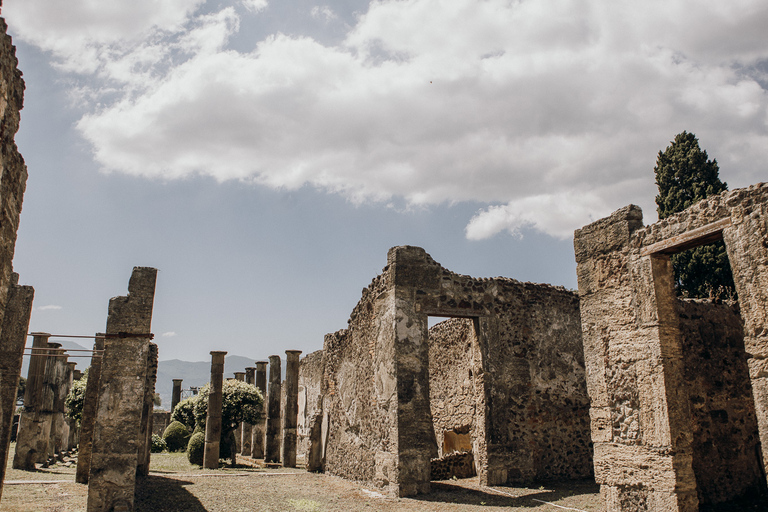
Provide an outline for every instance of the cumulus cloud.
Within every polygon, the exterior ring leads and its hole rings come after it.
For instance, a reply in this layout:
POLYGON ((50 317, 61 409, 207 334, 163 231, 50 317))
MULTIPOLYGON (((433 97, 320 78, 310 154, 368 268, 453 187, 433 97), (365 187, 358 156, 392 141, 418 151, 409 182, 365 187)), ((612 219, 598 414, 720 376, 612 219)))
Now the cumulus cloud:
POLYGON ((267 8, 268 4, 267 0, 242 0, 242 4, 246 7, 246 9, 252 12, 259 12, 267 8))
MULTIPOLYGON (((768 151, 768 94, 763 87, 768 61, 764 27, 768 25, 768 6, 758 0, 738 0, 736 5, 712 1, 615 2, 547 0, 514 2, 503 0, 410 0, 373 2, 339 46, 325 46, 306 36, 274 33, 246 53, 228 48, 228 40, 238 29, 238 14, 231 6, 212 13, 195 12, 191 2, 178 0, 187 7, 174 17, 162 9, 136 27, 116 29, 112 40, 83 21, 103 82, 93 81, 92 93, 122 91, 83 117, 77 126, 104 170, 160 179, 175 179, 198 173, 222 180, 236 179, 272 187, 294 188, 309 184, 358 202, 402 197, 415 206, 471 200, 494 204, 478 212, 465 229, 472 240, 529 227, 557 236, 569 236, 572 230, 629 202, 639 202, 652 217, 653 166, 656 153, 683 129, 695 132, 711 155, 717 157, 730 185, 759 181, 768 151)), ((76 36, 62 31, 46 36, 26 27, 21 33, 32 42, 58 53, 76 36)), ((85 15, 86 20, 113 19, 111 12, 85 15)), ((321 6, 312 15, 326 16, 321 6)))
POLYGON ((46 306, 42 306, 35 308, 39 311, 62 310, 62 306, 58 305, 44 305, 46 306))
POLYGON ((329 21, 339 18, 336 14, 330 7, 326 5, 327 6, 314 6, 310 12, 312 17, 318 19, 325 21, 329 21))

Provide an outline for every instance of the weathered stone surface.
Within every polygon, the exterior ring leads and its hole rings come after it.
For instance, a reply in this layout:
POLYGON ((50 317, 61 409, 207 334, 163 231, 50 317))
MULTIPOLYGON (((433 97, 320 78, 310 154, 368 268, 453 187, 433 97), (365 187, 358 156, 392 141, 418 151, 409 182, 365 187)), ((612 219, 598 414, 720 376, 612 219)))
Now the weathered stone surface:
POLYGON ((157 270, 153 268, 143 267, 134 267, 128 286, 128 295, 110 299, 99 387, 99 396, 93 438, 89 480, 87 508, 88 512, 106 512, 123 509, 132 510, 135 490, 135 482, 139 459, 139 453, 145 441, 141 432, 147 384, 148 363, 150 356, 150 332, 157 270))
POLYGON ((767 355, 768 267, 768 185, 760 184, 710 197, 673 216, 644 228, 640 209, 632 205, 575 232, 575 245, 588 390, 592 401, 592 437, 595 443, 595 472, 609 512, 621 510, 697 511, 700 504, 716 504, 752 492, 766 492, 766 482, 756 451, 761 443, 764 454, 768 440, 768 389, 761 388, 757 361, 767 355), (708 304, 681 304, 674 295, 670 253, 712 241, 721 236, 725 241, 739 297, 744 333, 739 332, 739 319, 719 306, 708 304))
MULTIPOLYGON (((581 478, 591 474, 588 408, 577 295, 561 288, 519 282, 512 279, 475 279, 445 270, 420 248, 397 246, 389 251, 387 268, 368 287, 352 313, 348 328, 326 336, 323 349, 322 419, 320 433, 326 471, 352 479, 370 481, 397 496, 429 491, 431 459, 435 458, 448 430, 470 434, 477 472, 483 485, 527 481, 537 478, 581 478), (428 315, 459 318, 427 331, 428 315)), ((312 437, 310 451, 318 442, 312 437)))
POLYGON ((264 458, 266 462, 275 463, 280 462, 281 406, 281 361, 278 355, 269 356, 269 380, 266 428, 264 458))
POLYGON ((252 452, 251 456, 256 459, 260 459, 264 457, 265 441, 267 414, 267 404, 268 400, 267 393, 267 367, 268 363, 264 361, 255 362, 256 366, 255 384, 261 393, 264 400, 262 414, 261 416, 253 427, 252 436, 252 452))
POLYGON ((47 420, 47 413, 42 410, 43 392, 44 382, 48 357, 48 344, 49 333, 33 333, 32 353, 28 370, 27 385, 24 398, 24 407, 19 422, 16 447, 13 464, 13 468, 34 471, 36 462, 42 458, 47 457, 50 434, 50 424, 47 420))
POLYGON ((211 351, 212 361, 211 366, 210 389, 208 397, 205 437, 205 442, 203 466, 209 469, 217 469, 219 460, 221 437, 222 430, 223 376, 226 352, 224 351, 211 351))
POLYGON ((21 371, 23 354, 26 342, 34 293, 34 289, 29 286, 20 286, 16 283, 19 275, 15 274, 8 289, 8 297, 0 331, 0 498, 6 469, 11 439, 11 433, 16 406, 16 400, 21 371))
POLYGON ((286 359, 285 400, 282 440, 282 459, 284 467, 296 467, 297 447, 297 434, 299 382, 299 358, 302 351, 296 350, 286 350, 286 359))
POLYGON ((78 450, 78 458, 75 479, 77 483, 88 484, 92 454, 93 433, 96 421, 96 415, 98 407, 100 378, 104 347, 104 333, 96 333, 96 337, 93 347, 93 353, 88 373, 88 379, 86 385, 80 431, 78 450))
POLYGON ((154 343, 150 343, 147 359, 146 379, 143 406, 139 434, 140 444, 137 465, 137 476, 148 476, 151 456, 151 438, 153 430, 153 418, 154 400, 158 363, 158 346, 154 343))
POLYGON ((172 413, 177 405, 181 400, 181 395, 182 385, 183 379, 172 379, 173 384, 172 393, 172 400, 170 412, 172 413))
POLYGON ((322 395, 321 390, 323 375, 323 350, 318 350, 307 355, 301 359, 299 367, 299 386, 297 424, 297 436, 298 440, 297 457, 304 460, 309 471, 322 471, 322 450, 319 427, 322 422, 322 395), (317 437, 311 443, 313 432, 317 432, 317 437), (315 451, 310 453, 310 447, 314 447, 315 451))
POLYGON ((473 453, 470 451, 464 452, 454 452, 431 460, 431 480, 446 480, 454 478, 469 478, 476 475, 473 453))
MULTIPOLYGON (((241 447, 240 454, 244 456, 251 456, 253 449, 252 445, 253 433, 253 425, 248 423, 243 423, 242 426, 241 440, 240 445, 241 447)), ((255 375, 256 367, 247 367, 245 374, 245 382, 248 384, 255 385, 255 375)))

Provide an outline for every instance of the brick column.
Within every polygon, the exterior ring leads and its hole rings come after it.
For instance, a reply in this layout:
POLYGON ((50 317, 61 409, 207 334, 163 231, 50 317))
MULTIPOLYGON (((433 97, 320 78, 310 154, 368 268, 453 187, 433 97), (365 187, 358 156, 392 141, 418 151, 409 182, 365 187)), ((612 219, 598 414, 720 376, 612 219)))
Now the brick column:
MULTIPOLYGON (((235 445, 235 453, 241 453, 242 449, 242 444, 243 426, 241 421, 238 425, 234 433, 235 445)), ((237 381, 241 382, 245 382, 245 372, 234 372, 234 376, 237 381)), ((232 463, 235 463, 234 458, 232 463)))
POLYGON ((150 343, 147 361, 144 401, 140 426, 139 438, 141 443, 139 450, 137 468, 137 476, 148 476, 150 464, 151 450, 151 442, 153 418, 155 387, 157 374, 158 360, 158 346, 154 343, 150 343))
POLYGON ((172 403, 171 404, 171 413, 173 412, 176 406, 181 400, 181 392, 183 379, 173 379, 172 403))
POLYGON ((282 440, 283 447, 282 458, 284 467, 296 467, 297 437, 298 407, 299 358, 302 351, 297 350, 287 350, 285 390, 285 404, 283 434, 282 440))
POLYGON ((94 429, 89 480, 87 512, 108 512, 122 510, 133 510, 139 451, 142 445, 140 433, 147 375, 147 363, 150 351, 150 331, 157 269, 145 267, 134 267, 129 283, 127 296, 112 298, 110 302, 99 387, 99 401, 94 429))
POLYGON ((23 353, 26 341, 34 293, 34 289, 29 286, 17 286, 18 275, 13 273, 11 286, 9 288, 0 337, 0 497, 2 493, 2 483, 4 479, 9 451, 12 427, 22 363, 23 353))
POLYGON ((203 467, 209 469, 217 469, 218 465, 222 427, 222 404, 223 398, 222 394, 224 366, 226 351, 211 351, 212 360, 211 367, 210 390, 208 398, 208 402, 206 423, 204 455, 203 467))
POLYGON ((40 409, 42 398, 46 364, 49 333, 39 333, 33 333, 33 342, 24 400, 24 407, 19 422, 13 468, 34 471, 36 462, 42 452, 43 456, 47 455, 47 449, 50 432, 50 426, 41 414, 40 409))
MULTIPOLYGON (((240 453, 244 456, 251 456, 252 452, 253 425, 245 422, 242 425, 241 449, 240 453)), ((247 384, 254 385, 255 379, 255 367, 246 367, 245 381, 247 384)))
POLYGON ((97 333, 93 348, 94 352, 92 356, 87 378, 81 422, 78 449, 78 458, 75 481, 84 484, 88 484, 92 450, 93 431, 95 424, 99 398, 98 393, 102 362, 102 356, 104 348, 104 333, 97 333))
POLYGON ((273 355, 269 357, 269 368, 268 411, 265 441, 265 462, 270 462, 275 463, 280 462, 280 414, 281 406, 280 402, 281 396, 281 363, 280 356, 273 355))
POLYGON ((256 459, 260 459, 264 457, 265 438, 266 428, 267 384, 267 362, 263 361, 255 362, 256 366, 255 385, 262 395, 263 400, 262 413, 253 428, 252 445, 252 451, 251 456, 256 459))

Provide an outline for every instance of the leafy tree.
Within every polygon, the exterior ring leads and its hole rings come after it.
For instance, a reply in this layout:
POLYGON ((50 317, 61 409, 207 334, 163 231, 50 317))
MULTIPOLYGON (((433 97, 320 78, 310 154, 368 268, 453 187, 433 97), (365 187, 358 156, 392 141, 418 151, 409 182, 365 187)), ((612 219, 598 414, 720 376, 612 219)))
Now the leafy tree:
POLYGON ((178 403, 172 412, 171 421, 177 421, 185 425, 191 430, 195 429, 196 423, 194 411, 194 407, 197 399, 197 395, 190 397, 183 400, 178 403))
POLYGON ((77 421, 78 425, 81 422, 88 376, 89 368, 84 372, 82 377, 78 380, 74 381, 69 393, 65 400, 66 416, 77 421))
MULTIPOLYGON (((717 194, 727 190, 727 184, 719 179, 719 168, 716 160, 709 160, 707 152, 700 149, 698 140, 694 134, 684 131, 676 136, 674 141, 663 151, 659 152, 654 170, 659 193, 656 197, 657 211, 660 220, 681 211, 710 195, 717 194)), ((735 287, 724 243, 719 242, 682 252, 672 256, 677 294, 685 297, 712 298, 735 297, 735 287)))
POLYGON ((161 397, 159 393, 155 392, 153 398, 153 406, 155 407, 159 407, 162 405, 162 401, 161 397))
MULTIPOLYGON (((228 379, 223 382, 222 395, 222 438, 227 433, 236 429, 237 425, 243 421, 252 424, 256 423, 261 414, 264 399, 258 389, 253 385, 232 379, 228 379)), ((194 408, 196 423, 205 428, 207 413, 208 397, 210 393, 210 384, 206 384, 199 392, 194 408)))

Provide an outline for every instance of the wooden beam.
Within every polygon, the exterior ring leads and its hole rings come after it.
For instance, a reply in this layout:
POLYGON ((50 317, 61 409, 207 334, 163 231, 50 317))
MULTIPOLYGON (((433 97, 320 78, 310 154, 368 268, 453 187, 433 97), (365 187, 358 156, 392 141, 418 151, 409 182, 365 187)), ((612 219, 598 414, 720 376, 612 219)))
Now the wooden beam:
POLYGON ((646 256, 652 254, 675 254, 686 250, 718 241, 722 239, 722 232, 724 228, 731 225, 731 218, 727 217, 718 221, 664 240, 657 242, 646 247, 641 250, 641 255, 646 256))

